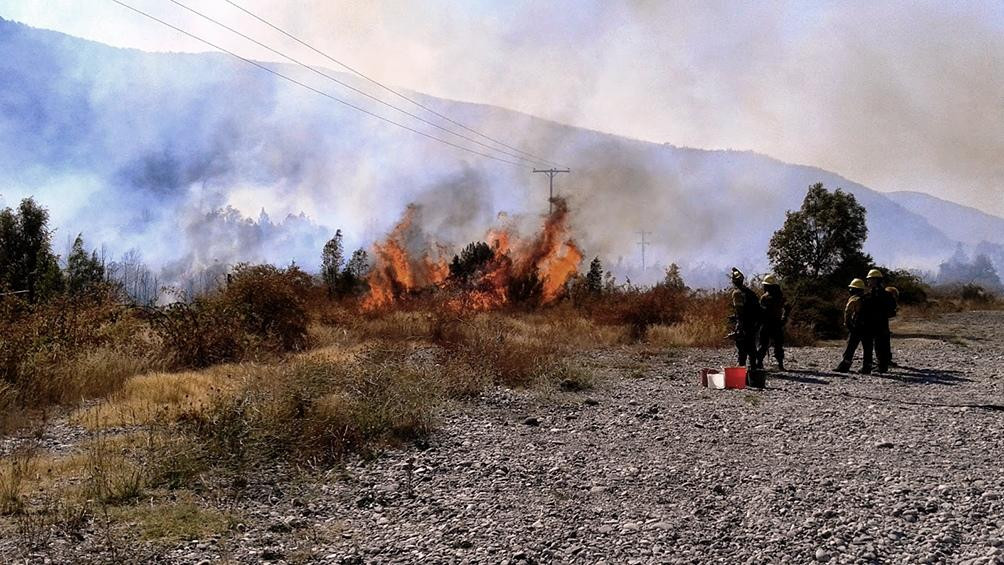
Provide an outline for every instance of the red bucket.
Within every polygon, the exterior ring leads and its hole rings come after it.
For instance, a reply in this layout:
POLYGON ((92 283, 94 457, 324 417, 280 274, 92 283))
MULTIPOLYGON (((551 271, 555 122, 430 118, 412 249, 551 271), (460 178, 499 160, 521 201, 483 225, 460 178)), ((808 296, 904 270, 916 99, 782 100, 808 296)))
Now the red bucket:
POLYGON ((746 388, 746 381, 747 371, 745 367, 729 367, 724 369, 725 375, 725 385, 727 389, 742 389, 746 388))

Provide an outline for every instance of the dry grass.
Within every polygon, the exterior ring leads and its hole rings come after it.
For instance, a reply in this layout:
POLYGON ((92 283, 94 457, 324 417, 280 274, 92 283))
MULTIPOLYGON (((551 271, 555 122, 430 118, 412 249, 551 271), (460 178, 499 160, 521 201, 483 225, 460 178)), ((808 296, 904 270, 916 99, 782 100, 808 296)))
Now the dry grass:
POLYGON ((103 291, 81 296, 63 296, 43 304, 33 305, 8 299, 0 299, 0 384, 0 413, 4 414, 0 434, 26 422, 20 416, 33 409, 40 409, 55 404, 72 404, 84 399, 99 397, 119 387, 129 376, 158 367, 155 343, 141 320, 130 310, 121 305, 113 293, 103 291))
POLYGON ((358 359, 335 359, 323 353, 301 357, 281 366, 261 367, 242 373, 234 387, 177 416, 177 421, 222 458, 239 460, 287 455, 310 458, 331 459, 348 451, 364 449, 375 443, 393 443, 422 436, 431 429, 439 397, 428 369, 399 351, 375 350, 358 359))
POLYGON ((22 448, 16 450, 4 458, 3 465, 0 469, 0 514, 7 515, 20 513, 24 510, 25 504, 24 498, 28 483, 35 474, 36 463, 34 448, 22 448))
POLYGON ((53 386, 57 389, 61 404, 75 404, 86 399, 104 396, 117 390, 132 376, 153 370, 163 369, 163 362, 152 355, 140 356, 128 351, 124 351, 111 347, 101 347, 96 349, 85 351, 58 368, 53 376, 53 386))
POLYGON ((131 378, 105 402, 76 412, 71 418, 71 422, 93 430, 105 428, 142 425, 172 420, 185 411, 189 411, 207 403, 218 393, 230 388, 235 375, 249 370, 251 366, 233 365, 223 365, 200 371, 189 371, 178 373, 151 373, 131 378))
POLYGON ((214 535, 223 535, 237 526, 237 519, 231 514, 202 506, 193 500, 183 499, 176 501, 164 501, 133 505, 118 508, 111 514, 114 519, 127 527, 137 526, 140 538, 144 540, 172 544, 184 541, 209 538, 214 535))

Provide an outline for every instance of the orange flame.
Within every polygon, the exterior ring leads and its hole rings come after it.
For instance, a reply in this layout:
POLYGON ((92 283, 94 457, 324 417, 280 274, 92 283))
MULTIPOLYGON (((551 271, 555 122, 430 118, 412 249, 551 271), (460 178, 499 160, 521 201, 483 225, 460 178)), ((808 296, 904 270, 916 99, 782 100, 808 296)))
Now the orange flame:
POLYGON ((387 306, 393 303, 403 295, 426 287, 442 285, 449 274, 449 266, 443 259, 435 260, 431 259, 427 252, 417 260, 413 259, 407 250, 408 236, 413 233, 415 217, 419 214, 419 207, 412 205, 406 209, 405 214, 383 242, 374 244, 373 253, 375 257, 375 264, 368 277, 369 291, 362 304, 364 310, 371 310, 387 306))
MULTIPOLYGON (((548 215, 542 228, 531 240, 521 240, 510 225, 494 227, 487 232, 485 239, 495 254, 457 295, 449 301, 449 307, 459 310, 492 310, 503 306, 509 302, 509 286, 515 280, 527 280, 535 274, 540 285, 539 304, 548 304, 561 296, 568 280, 577 272, 584 255, 568 234, 568 207, 563 199, 555 199, 553 212, 548 215)), ((408 294, 427 288, 449 286, 450 269, 444 259, 431 260, 429 251, 424 251, 417 257, 409 255, 406 243, 416 228, 414 224, 419 211, 416 206, 409 206, 402 218, 384 241, 374 245, 375 265, 368 278, 370 291, 363 301, 363 309, 370 310, 389 306, 408 294)), ((438 245, 438 257, 448 255, 438 245)), ((500 215, 500 222, 508 223, 505 215, 500 215)))

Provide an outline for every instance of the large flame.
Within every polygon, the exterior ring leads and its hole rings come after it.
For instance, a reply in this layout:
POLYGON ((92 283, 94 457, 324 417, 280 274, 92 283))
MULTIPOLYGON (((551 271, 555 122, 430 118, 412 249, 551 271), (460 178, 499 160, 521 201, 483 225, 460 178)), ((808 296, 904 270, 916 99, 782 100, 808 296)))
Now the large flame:
POLYGON ((521 239, 505 215, 499 215, 500 225, 489 229, 484 239, 492 249, 493 255, 463 288, 450 288, 450 272, 443 248, 436 244, 438 259, 431 259, 431 248, 414 253, 408 251, 409 234, 413 234, 418 209, 412 205, 385 240, 374 245, 375 264, 368 279, 370 290, 363 302, 363 307, 368 310, 389 306, 409 294, 424 289, 445 287, 456 292, 448 303, 457 310, 488 310, 500 307, 509 302, 510 285, 515 281, 536 281, 539 286, 539 304, 548 304, 561 296, 568 281, 577 271, 584 256, 569 235, 567 203, 561 199, 555 199, 552 212, 546 217, 542 229, 529 239, 521 239))
POLYGON ((368 278, 369 292, 363 301, 363 309, 370 310, 387 306, 409 293, 425 288, 441 285, 449 274, 449 268, 444 258, 433 260, 428 251, 416 258, 407 250, 409 238, 415 228, 415 220, 420 208, 409 205, 401 219, 383 242, 374 244, 373 251, 375 263, 368 278))

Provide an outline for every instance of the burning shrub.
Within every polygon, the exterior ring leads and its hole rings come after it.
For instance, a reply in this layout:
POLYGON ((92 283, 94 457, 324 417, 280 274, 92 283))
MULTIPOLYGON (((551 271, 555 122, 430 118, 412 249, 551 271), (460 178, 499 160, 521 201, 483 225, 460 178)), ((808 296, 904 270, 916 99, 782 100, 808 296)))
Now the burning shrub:
POLYGON ((462 285, 468 285, 476 273, 484 268, 495 256, 493 249, 486 242, 474 242, 465 247, 459 255, 455 255, 449 268, 451 280, 452 279, 462 285))
POLYGON ((476 242, 469 245, 449 265, 443 258, 443 246, 431 242, 420 229, 420 208, 412 206, 383 242, 374 245, 375 264, 368 277, 369 292, 362 302, 365 310, 383 308, 428 289, 446 289, 454 293, 454 310, 486 310, 497 309, 514 302, 536 306, 551 303, 563 295, 567 281, 577 273, 583 255, 568 235, 567 217, 568 209, 564 201, 557 199, 552 213, 546 218, 542 229, 531 238, 521 239, 510 226, 490 230, 485 239, 490 243, 476 242))

